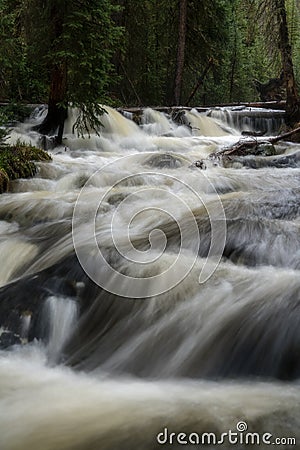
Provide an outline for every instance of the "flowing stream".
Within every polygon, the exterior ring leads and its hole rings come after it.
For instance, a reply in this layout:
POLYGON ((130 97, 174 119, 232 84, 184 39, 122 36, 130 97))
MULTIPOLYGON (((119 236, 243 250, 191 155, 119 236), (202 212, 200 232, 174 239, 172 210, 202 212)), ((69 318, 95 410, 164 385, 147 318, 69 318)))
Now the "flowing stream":
MULTIPOLYGON (((226 449, 267 448, 299 448, 290 438, 300 441, 300 404, 299 391, 300 359, 300 234, 299 205, 300 146, 287 141, 276 146, 276 155, 238 158, 227 161, 226 167, 208 155, 238 141, 243 130, 276 132, 282 119, 270 111, 264 120, 261 113, 245 121, 236 119, 238 112, 214 110, 205 115, 193 110, 185 112, 180 125, 168 116, 149 108, 144 110, 138 127, 129 112, 125 116, 108 107, 98 134, 91 132, 89 137, 77 137, 72 130, 77 111, 71 111, 66 125, 63 146, 50 150, 54 162, 39 163, 36 178, 14 181, 11 192, 0 197, 0 450, 138 450, 194 448, 226 449), (204 162, 201 170, 194 161, 204 162)), ((40 144, 40 136, 30 128, 44 118, 45 110, 36 110, 30 121, 15 128, 9 138, 40 144)))

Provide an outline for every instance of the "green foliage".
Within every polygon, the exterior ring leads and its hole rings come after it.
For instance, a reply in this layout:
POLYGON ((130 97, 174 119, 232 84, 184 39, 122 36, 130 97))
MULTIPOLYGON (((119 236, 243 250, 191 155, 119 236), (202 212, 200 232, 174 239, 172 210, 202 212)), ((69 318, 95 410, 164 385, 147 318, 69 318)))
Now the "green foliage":
POLYGON ((11 102, 6 105, 2 106, 0 110, 0 114, 5 120, 1 123, 16 122, 21 122, 25 120, 30 114, 31 110, 32 109, 25 105, 24 104, 11 102))
POLYGON ((13 104, 8 104, 0 108, 0 193, 8 191, 9 181, 14 179, 33 176, 36 172, 36 165, 31 161, 50 161, 51 159, 50 155, 45 151, 21 142, 18 142, 14 145, 9 145, 5 143, 8 132, 7 124, 12 121, 21 120, 28 116, 29 111, 27 107, 23 105, 13 104))
MULTIPOLYGON (((13 1, 5 0, 0 0, 0 98, 15 102, 22 101, 39 102, 44 100, 47 89, 41 68, 39 55, 35 54, 30 60, 30 55, 36 50, 36 46, 31 41, 27 40, 26 28, 25 25, 28 12, 29 0, 17 0, 13 1)), ((36 24, 30 23, 31 30, 36 30, 39 23, 37 20, 36 24)), ((45 30, 41 30, 41 37, 45 32, 45 30)))
POLYGON ((78 116, 73 126, 73 131, 77 131, 78 135, 83 137, 87 134, 90 138, 90 132, 92 131, 98 134, 99 130, 102 126, 101 117, 106 111, 101 105, 97 103, 91 102, 90 104, 84 103, 81 104, 78 110, 78 116))
POLYGON ((8 133, 6 125, 8 121, 8 117, 7 116, 3 110, 3 108, 1 108, 0 111, 0 144, 5 141, 6 138, 8 133))
MULTIPOLYGON (((119 58, 119 73, 123 79, 120 85, 120 93, 125 103, 134 104, 171 104, 173 97, 173 85, 175 76, 178 32, 179 9, 177 0, 127 0, 123 2, 124 8, 119 18, 119 23, 125 27, 125 54, 119 58)), ((228 36, 227 26, 228 18, 227 10, 229 5, 222 0, 216 0, 200 2, 189 0, 187 7, 187 20, 186 53, 183 81, 183 92, 182 97, 187 99, 199 75, 203 70, 209 58, 213 57, 217 62, 223 59, 225 51, 224 43, 228 36)))
MULTIPOLYGON (((187 14, 187 33, 182 98, 186 100, 207 65, 209 58, 213 58, 214 64, 194 98, 193 104, 209 104, 233 101, 249 101, 258 99, 258 95, 253 85, 254 78, 265 82, 271 77, 278 76, 281 68, 277 50, 276 56, 269 49, 262 34, 257 14, 257 0, 206 0, 201 2, 189 0, 187 14)), ((178 36, 178 1, 136 0, 127 0, 123 2, 124 9, 119 16, 119 23, 125 27, 125 53, 119 56, 118 72, 122 77, 118 92, 126 104, 168 104, 172 101, 178 36)))
POLYGON ((121 28, 114 25, 111 17, 116 10, 109 0, 90 0, 85 2, 77 0, 78 1, 59 2, 59 13, 63 14, 62 29, 60 36, 56 37, 46 57, 50 64, 59 61, 65 61, 67 66, 67 87, 66 100, 76 106, 102 101, 105 96, 113 71, 111 59, 116 47, 120 43, 121 28))
MULTIPOLYGON (((43 74, 47 68, 48 77, 47 82, 50 87, 50 100, 63 109, 67 109, 69 105, 80 108, 80 116, 74 125, 80 134, 87 132, 90 127, 97 128, 101 125, 99 117, 105 111, 98 103, 110 103, 108 91, 110 82, 114 76, 113 71, 112 57, 117 47, 120 47, 120 41, 122 29, 114 24, 112 17, 120 9, 108 0, 89 0, 84 2, 80 0, 67 1, 45 0, 43 9, 37 0, 27 0, 35 15, 35 19, 47 30, 46 41, 40 42, 36 39, 35 30, 33 34, 28 31, 28 40, 34 44, 30 47, 38 54, 42 54, 40 62, 43 74)), ((28 21, 32 22, 32 17, 28 17, 28 21)), ((29 54, 31 60, 33 55, 29 54)))
POLYGON ((74 125, 80 135, 89 131, 89 127, 96 130, 102 125, 99 118, 105 111, 98 103, 111 103, 107 94, 111 80, 114 76, 112 57, 121 39, 122 29, 114 24, 112 17, 119 9, 111 4, 110 0, 90 0, 86 2, 77 1, 69 2, 65 9, 65 20, 63 26, 63 31, 54 49, 48 56, 53 60, 65 60, 67 67, 67 82, 66 103, 79 108, 80 115, 74 125))
POLYGON ((127 0, 123 2, 123 7, 118 16, 118 23, 124 27, 125 31, 124 39, 125 53, 118 54, 117 70, 122 79, 120 85, 115 87, 120 93, 124 103, 133 104, 158 104, 165 96, 173 76, 172 69, 175 61, 174 32, 176 8, 176 2, 163 0, 147 0, 143 1, 137 0, 127 0))
POLYGON ((187 98, 195 83, 198 76, 202 74, 209 58, 213 58, 214 64, 212 69, 205 78, 203 86, 194 98, 193 104, 210 103, 223 100, 224 89, 221 85, 223 79, 227 79, 228 76, 226 72, 228 55, 228 47, 223 44, 228 44, 230 37, 230 15, 231 11, 229 2, 221 0, 199 2, 195 1, 190 2, 190 8, 187 29, 188 27, 187 42, 188 46, 187 50, 186 65, 184 97, 187 98))
POLYGON ((10 2, 6 0, 0 0, 0 51, 1 56, 0 83, 0 95, 9 99, 26 100, 33 102, 46 102, 49 92, 51 69, 53 65, 62 61, 66 62, 68 74, 68 86, 64 102, 78 106, 92 102, 107 101, 109 97, 108 88, 113 76, 112 56, 117 46, 120 47, 121 28, 114 25, 112 17, 120 9, 108 0, 90 0, 85 2, 80 0, 67 1, 47 0, 27 0, 10 2), (57 17, 52 17, 55 9, 57 17))
MULTIPOLYGON (((179 0, 39 0, 0 0, 0 100, 47 102, 53 67, 58 64, 66 67, 66 88, 60 104, 64 105, 71 104, 82 109, 82 113, 76 125, 80 133, 86 132, 90 125, 98 127, 103 110, 99 104, 159 105, 172 103, 178 41, 179 0)), ((187 27, 182 99, 187 99, 211 57, 215 62, 194 98, 194 104, 206 104, 259 99, 251 81, 256 78, 263 82, 280 74, 281 64, 277 39, 273 37, 276 27, 274 9, 275 2, 271 0, 188 0, 187 11, 187 27)), ((300 82, 300 3, 296 0, 286 0, 296 79, 300 82)))
MULTIPOLYGON (((264 53, 269 55, 273 71, 280 72, 282 68, 282 63, 279 51, 279 40, 278 35, 279 31, 278 6, 276 0, 257 0, 255 1, 257 8, 257 17, 259 24, 259 30, 264 36, 264 53)), ((289 38, 292 49, 292 53, 293 63, 296 80, 300 85, 300 3, 296 0, 285 0, 284 4, 286 10, 289 32, 289 38)))
POLYGON ((20 178, 27 178, 35 175, 36 171, 36 167, 33 161, 51 161, 50 155, 45 151, 20 142, 12 146, 8 145, 0 144, 0 193, 7 191, 9 180, 14 180, 20 178))
POLYGON ((20 40, 15 31, 16 13, 9 8, 9 2, 5 0, 0 0, 0 33, 1 37, 0 42, 0 94, 2 98, 6 95, 14 96, 15 81, 17 77, 18 69, 18 65, 16 61, 21 52, 20 49, 20 40))
POLYGON ((30 113, 30 109, 25 105, 14 103, 10 103, 0 107, 0 143, 5 140, 9 132, 8 125, 14 122, 19 122, 23 121, 28 117, 30 113))

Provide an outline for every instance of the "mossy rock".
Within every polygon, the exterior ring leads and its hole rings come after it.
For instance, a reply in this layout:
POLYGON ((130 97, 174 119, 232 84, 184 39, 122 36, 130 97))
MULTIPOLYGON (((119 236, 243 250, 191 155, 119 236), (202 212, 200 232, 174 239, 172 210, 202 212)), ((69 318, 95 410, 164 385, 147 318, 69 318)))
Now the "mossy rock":
POLYGON ((29 145, 25 144, 6 145, 2 143, 0 146, 0 192, 6 192, 8 188, 8 181, 20 178, 26 178, 34 176, 36 173, 36 167, 33 161, 51 161, 51 156, 45 151, 29 145))

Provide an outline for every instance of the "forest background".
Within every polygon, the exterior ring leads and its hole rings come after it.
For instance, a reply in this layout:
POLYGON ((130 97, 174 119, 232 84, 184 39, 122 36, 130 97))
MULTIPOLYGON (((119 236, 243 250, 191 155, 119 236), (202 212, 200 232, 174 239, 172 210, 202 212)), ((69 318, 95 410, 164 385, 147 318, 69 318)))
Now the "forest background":
MULTIPOLYGON (((64 86, 60 86, 68 102, 79 104, 91 100, 117 106, 133 106, 186 104, 197 83, 199 87, 189 105, 206 105, 259 100, 259 95, 253 83, 255 79, 265 82, 271 78, 280 76, 282 65, 277 36, 278 30, 274 24, 274 5, 278 0, 143 0, 71 0, 0 0, 0 102, 47 103, 54 70, 64 74, 64 86)), ((300 2, 296 0, 285 1, 296 82, 300 84, 300 2)))

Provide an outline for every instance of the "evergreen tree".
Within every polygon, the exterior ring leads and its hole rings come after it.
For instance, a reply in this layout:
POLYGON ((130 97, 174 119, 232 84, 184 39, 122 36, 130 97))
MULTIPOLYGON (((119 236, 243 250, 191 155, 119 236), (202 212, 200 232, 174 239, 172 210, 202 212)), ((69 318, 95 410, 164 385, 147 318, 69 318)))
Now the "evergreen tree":
POLYGON ((166 103, 166 92, 173 94, 173 71, 175 56, 174 36, 175 12, 175 4, 178 4, 173 0, 122 0, 122 8, 117 21, 125 30, 124 40, 125 44, 125 52, 120 54, 117 64, 118 74, 123 78, 116 89, 125 104, 136 104, 140 105, 166 103))
MULTIPOLYGON (((81 134, 88 131, 91 127, 95 129, 101 125, 99 117, 104 111, 99 103, 107 99, 106 90, 111 79, 112 67, 111 59, 121 36, 121 29, 114 24, 112 16, 116 9, 109 0, 74 0, 70 1, 62 0, 46 0, 43 6, 36 0, 28 0, 31 7, 40 18, 40 24, 44 25, 50 47, 42 59, 42 66, 48 69, 50 76, 50 90, 48 104, 48 113, 44 121, 39 127, 39 131, 46 134, 58 132, 57 142, 61 144, 64 124, 69 104, 79 108, 80 114, 75 126, 81 134)), ((40 51, 40 44, 44 50, 45 43, 40 43, 36 36, 34 40, 34 49, 40 51)))
MULTIPOLYGON (((254 100, 257 94, 252 84, 253 79, 264 81, 279 75, 284 61, 286 69, 290 65, 286 56, 289 51, 294 71, 294 81, 288 86, 296 86, 296 80, 300 81, 300 3, 294 0, 175 0, 55 0, 0 0, 0 98, 14 101, 49 102, 48 116, 39 129, 44 133, 57 133, 61 142, 64 120, 69 105, 79 106, 82 114, 76 125, 83 134, 89 127, 99 127, 99 115, 103 111, 99 103, 121 102, 130 105, 184 104, 193 92, 191 103, 195 105, 254 100), (283 43, 282 16, 279 12, 285 11, 290 48, 283 43), (116 74, 112 75, 113 64, 116 68, 116 74)), ((295 91, 289 87, 289 98, 295 97, 295 91)))
MULTIPOLYGON (((123 77, 120 87, 120 91, 125 103, 134 104, 172 104, 187 100, 197 78, 203 71, 212 56, 217 62, 222 60, 226 50, 228 10, 227 2, 223 0, 214 0, 199 2, 192 0, 122 0, 123 10, 119 18, 120 23, 125 29, 125 53, 120 57, 119 72, 123 77)), ((195 97, 195 102, 199 102, 199 95, 195 97)))
POLYGON ((229 101, 249 101, 254 100, 257 94, 253 84, 254 79, 266 80, 273 76, 274 70, 276 73, 279 69, 274 66, 274 60, 264 50, 264 44, 257 20, 255 0, 234 0, 231 4, 230 37, 228 44, 228 60, 229 64, 228 71, 229 88, 224 90, 228 93, 229 101))
POLYGON ((182 94, 187 100, 195 84, 195 80, 204 73, 211 59, 213 60, 212 70, 209 70, 203 83, 203 87, 194 97, 193 104, 203 104, 218 101, 219 97, 224 95, 224 85, 221 87, 224 80, 227 84, 228 77, 226 60, 228 52, 230 9, 230 2, 222 0, 207 0, 200 2, 188 0, 186 48, 185 68, 184 72, 182 94))
POLYGON ((18 2, 11 2, 7 0, 0 0, 0 96, 4 99, 9 99, 17 100, 23 96, 21 85, 24 77, 24 73, 22 69, 24 61, 23 44, 21 34, 18 25, 18 17, 17 8, 18 2))

